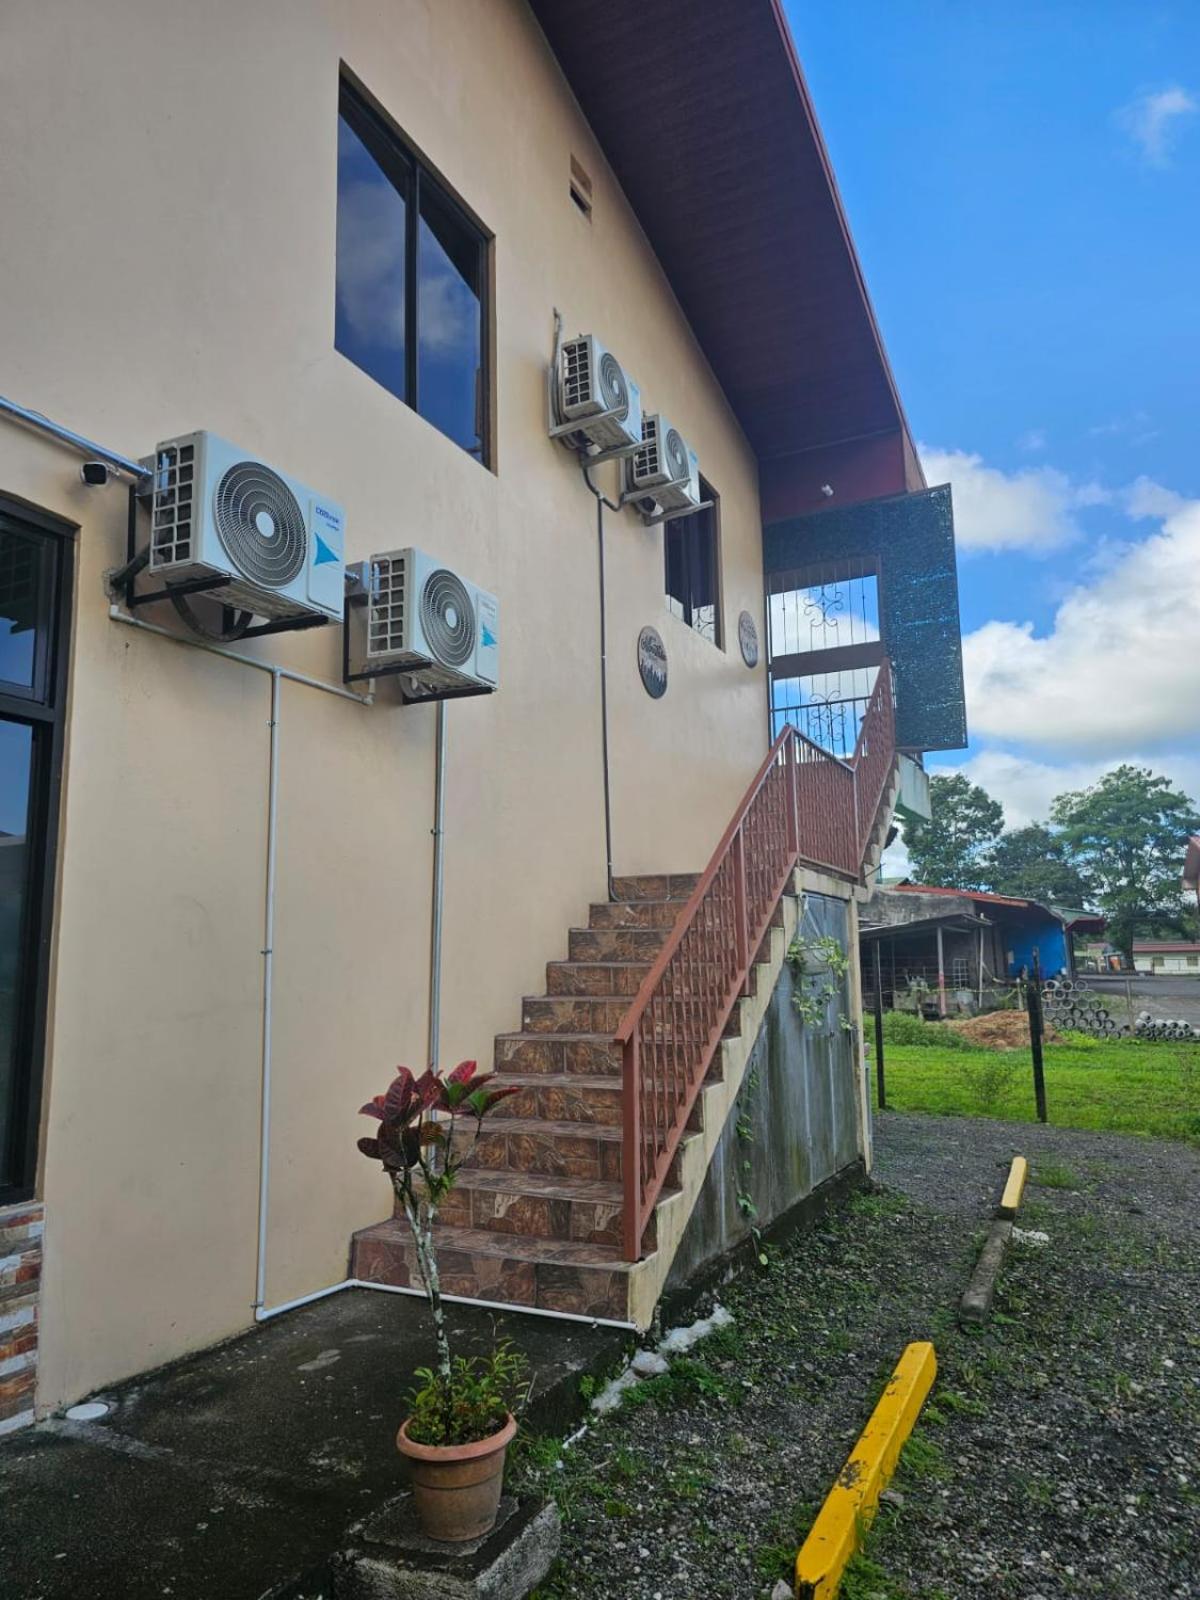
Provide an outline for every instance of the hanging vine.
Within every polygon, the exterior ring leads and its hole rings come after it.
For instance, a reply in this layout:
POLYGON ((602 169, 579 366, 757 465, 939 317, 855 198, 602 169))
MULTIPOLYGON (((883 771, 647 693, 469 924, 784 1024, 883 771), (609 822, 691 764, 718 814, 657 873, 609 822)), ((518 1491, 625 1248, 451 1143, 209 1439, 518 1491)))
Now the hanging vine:
MULTIPOLYGON (((850 967, 850 955, 835 936, 825 935, 806 940, 797 934, 789 946, 786 958, 796 980, 791 1002, 806 1026, 817 1031, 826 1020, 830 1002, 841 998, 843 984, 850 967), (810 961, 818 969, 810 971, 810 961)), ((843 1032, 854 1032, 854 1022, 844 1011, 838 1011, 837 1026, 843 1032)), ((823 1037, 834 1038, 835 1030, 825 1028, 823 1037)))

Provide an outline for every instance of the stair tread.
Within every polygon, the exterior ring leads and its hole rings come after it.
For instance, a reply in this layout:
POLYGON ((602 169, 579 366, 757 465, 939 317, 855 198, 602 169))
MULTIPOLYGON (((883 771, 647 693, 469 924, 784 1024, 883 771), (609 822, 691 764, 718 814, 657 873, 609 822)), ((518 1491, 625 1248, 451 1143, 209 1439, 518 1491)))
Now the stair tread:
MULTIPOLYGON (((585 956, 573 958, 564 958, 552 960, 549 965, 560 967, 575 967, 582 966, 591 967, 648 968, 654 963, 647 958, 633 958, 623 959, 608 957, 597 957, 585 956)), ((571 931, 594 932, 598 930, 573 930, 571 931)), ((547 996, 547 998, 562 998, 559 996, 547 996)), ((605 998, 604 995, 593 998, 605 998)))
POLYGON ((617 1143, 621 1142, 624 1133, 620 1125, 594 1122, 562 1121, 533 1117, 514 1117, 499 1118, 489 1121, 485 1134, 523 1134, 551 1136, 598 1138, 617 1143))
MULTIPOLYGON (((595 1045, 610 1045, 614 1043, 614 1034, 606 1032, 547 1033, 527 1030, 518 1030, 495 1035, 496 1039, 505 1041, 516 1040, 533 1043, 573 1043, 595 1045)), ((559 999, 571 997, 539 997, 559 999)))
POLYGON ((456 1186, 491 1190, 506 1194, 515 1192, 542 1197, 620 1205, 623 1199, 623 1186, 620 1182, 544 1174, 510 1168, 463 1167, 457 1175, 456 1186))
MULTIPOLYGON (((598 1089, 610 1093, 620 1089, 621 1081, 619 1075, 598 1076, 564 1073, 530 1073, 501 1071, 499 1075, 505 1086, 519 1085, 523 1088, 568 1088, 578 1090, 598 1089)), ((488 1123, 489 1128, 495 1127, 495 1123, 488 1123)))
MULTIPOLYGON (((480 1229, 438 1223, 433 1231, 438 1252, 459 1250, 470 1254, 548 1263, 628 1271, 630 1266, 617 1246, 554 1239, 518 1234, 495 1233, 480 1229)), ((407 1243, 410 1237, 408 1225, 395 1219, 389 1219, 359 1231, 356 1238, 400 1238, 407 1243)))

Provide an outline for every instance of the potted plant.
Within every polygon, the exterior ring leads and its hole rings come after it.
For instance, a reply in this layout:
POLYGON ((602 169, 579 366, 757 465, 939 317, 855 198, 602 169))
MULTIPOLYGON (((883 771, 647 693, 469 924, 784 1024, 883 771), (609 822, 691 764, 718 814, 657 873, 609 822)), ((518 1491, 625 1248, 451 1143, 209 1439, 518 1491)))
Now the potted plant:
POLYGON ((387 1173, 413 1236, 417 1266, 430 1308, 437 1354, 436 1368, 419 1369, 410 1413, 397 1434, 397 1447, 408 1460, 417 1516, 428 1537, 453 1543, 478 1538, 493 1526, 499 1505, 507 1447, 517 1429, 513 1409, 524 1390, 525 1362, 506 1340, 486 1357, 451 1357, 441 1294, 434 1234, 438 1210, 471 1153, 488 1112, 520 1086, 494 1084, 494 1074, 479 1072, 476 1061, 464 1061, 444 1077, 431 1068, 419 1078, 402 1066, 387 1091, 360 1108, 379 1123, 376 1135, 358 1139, 358 1148, 387 1173))

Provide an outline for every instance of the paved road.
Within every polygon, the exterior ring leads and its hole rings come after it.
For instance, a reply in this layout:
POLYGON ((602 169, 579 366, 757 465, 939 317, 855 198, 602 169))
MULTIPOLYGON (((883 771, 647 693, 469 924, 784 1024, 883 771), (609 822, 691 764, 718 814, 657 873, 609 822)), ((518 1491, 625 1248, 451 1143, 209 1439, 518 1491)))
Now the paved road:
MULTIPOLYGON (((1158 977, 1131 973, 1128 977, 1136 1012, 1149 1009, 1157 1018, 1180 1018, 1200 1026, 1200 978, 1170 975, 1158 977)), ((1094 991, 1103 995, 1117 1019, 1124 1021, 1126 988, 1126 975, 1114 976, 1088 974, 1081 977, 1081 981, 1094 991)))

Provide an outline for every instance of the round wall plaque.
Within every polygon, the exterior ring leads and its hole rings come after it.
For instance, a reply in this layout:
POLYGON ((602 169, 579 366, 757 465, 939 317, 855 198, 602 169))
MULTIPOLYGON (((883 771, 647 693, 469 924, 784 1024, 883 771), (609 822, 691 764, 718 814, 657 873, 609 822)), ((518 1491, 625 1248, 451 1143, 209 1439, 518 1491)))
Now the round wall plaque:
POLYGON ((645 626, 638 635, 638 669, 646 692, 654 699, 661 698, 666 692, 668 677, 668 666, 665 645, 657 629, 652 626, 645 626))
POLYGON ((738 621, 738 636, 741 653, 748 668, 755 668, 759 660, 759 646, 757 630, 754 619, 748 611, 741 611, 738 621))

